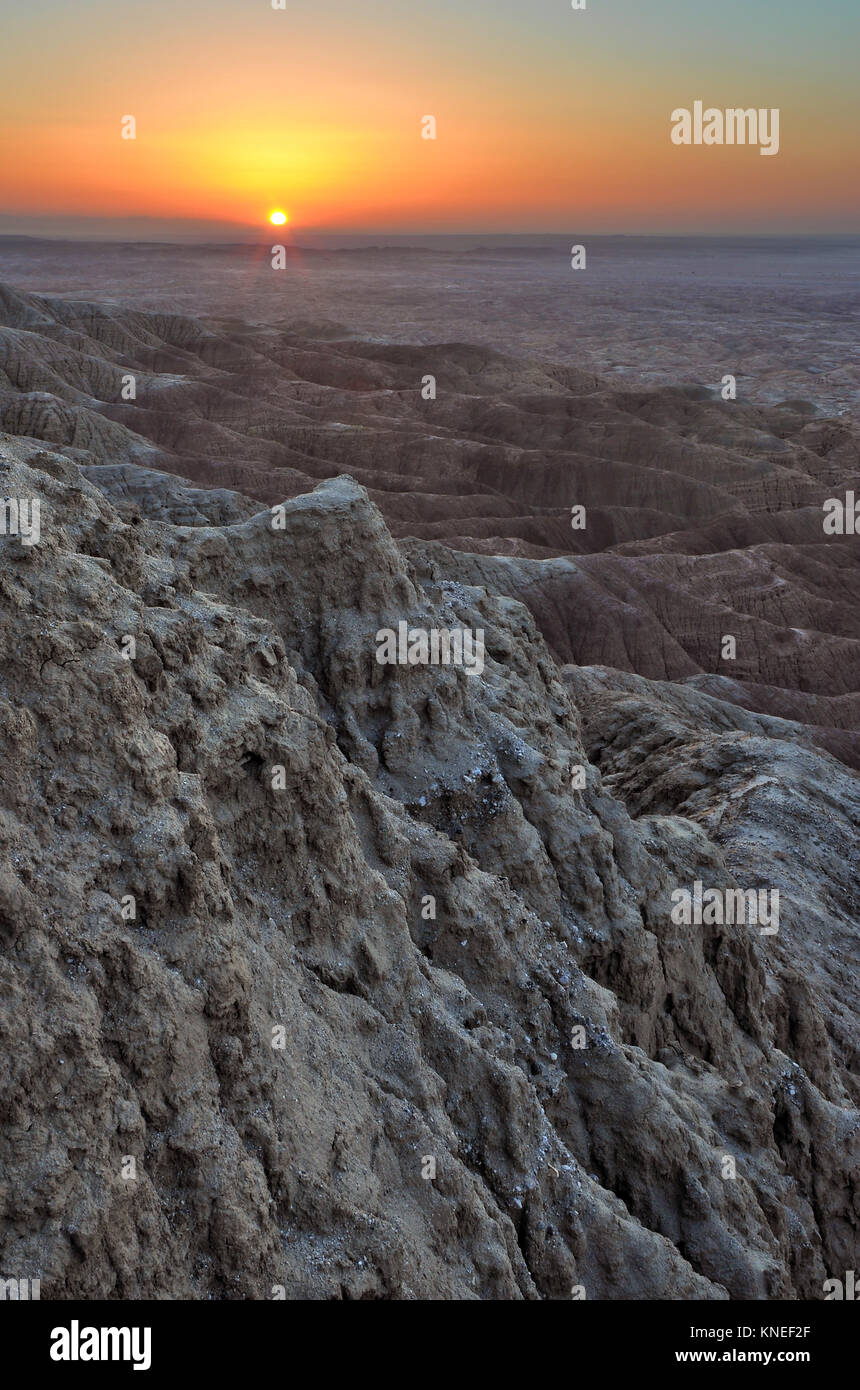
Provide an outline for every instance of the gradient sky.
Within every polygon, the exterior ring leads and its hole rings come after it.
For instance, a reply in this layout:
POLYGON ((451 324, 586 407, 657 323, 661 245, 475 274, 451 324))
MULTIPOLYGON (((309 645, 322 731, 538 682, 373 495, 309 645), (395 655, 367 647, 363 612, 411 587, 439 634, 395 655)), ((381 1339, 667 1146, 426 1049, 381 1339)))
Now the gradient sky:
POLYGON ((586 12, 573 12, 567 0, 291 0, 286 11, 273 11, 269 0, 33 0, 14 6, 4 0, 0 95, 0 230, 63 235, 144 226, 156 237, 192 229, 224 234, 262 226, 273 207, 289 211, 293 236, 305 229, 363 232, 855 232, 860 230, 860 124, 857 93, 860 11, 857 0, 653 0, 589 0, 586 12), (676 147, 669 140, 670 112, 699 99, 712 106, 780 107, 780 153, 769 159, 750 148, 676 147), (420 139, 420 119, 430 113, 438 119, 438 139, 420 139), (121 118, 130 113, 137 121, 137 140, 120 139, 121 118))

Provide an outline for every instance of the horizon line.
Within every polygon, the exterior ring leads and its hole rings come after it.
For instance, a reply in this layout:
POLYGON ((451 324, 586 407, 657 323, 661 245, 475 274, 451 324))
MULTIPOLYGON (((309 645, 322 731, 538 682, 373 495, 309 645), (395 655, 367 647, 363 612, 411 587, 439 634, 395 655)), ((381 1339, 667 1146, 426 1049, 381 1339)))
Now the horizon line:
MULTIPOLYGON (((634 240, 790 240, 802 238, 814 238, 822 240, 860 239, 860 228, 849 230, 823 230, 809 229, 777 230, 653 231, 613 232, 588 230, 510 231, 471 230, 438 232, 434 231, 353 230, 331 231, 309 227, 301 229, 301 235, 330 241, 348 239, 388 238, 403 242, 414 240, 453 240, 457 239, 530 240, 567 239, 581 237, 634 240)), ((107 232, 66 233, 0 231, 0 242, 99 243, 184 246, 201 245, 231 247, 258 247, 261 242, 268 242, 273 235, 284 235, 284 228, 246 228, 256 235, 231 239, 225 236, 188 235, 150 239, 143 235, 112 235, 107 232)), ((289 242, 290 250, 317 249, 294 240, 289 242)), ((248 224, 240 224, 244 231, 248 224)))

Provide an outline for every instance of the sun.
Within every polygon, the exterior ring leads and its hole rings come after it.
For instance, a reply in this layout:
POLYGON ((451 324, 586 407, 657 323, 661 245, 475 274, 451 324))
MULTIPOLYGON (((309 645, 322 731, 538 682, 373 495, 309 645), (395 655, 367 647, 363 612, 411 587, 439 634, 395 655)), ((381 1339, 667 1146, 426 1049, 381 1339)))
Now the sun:
POLYGON ((288 220, 287 214, 279 210, 271 212, 269 220, 272 224, 280 226, 285 224, 288 220))

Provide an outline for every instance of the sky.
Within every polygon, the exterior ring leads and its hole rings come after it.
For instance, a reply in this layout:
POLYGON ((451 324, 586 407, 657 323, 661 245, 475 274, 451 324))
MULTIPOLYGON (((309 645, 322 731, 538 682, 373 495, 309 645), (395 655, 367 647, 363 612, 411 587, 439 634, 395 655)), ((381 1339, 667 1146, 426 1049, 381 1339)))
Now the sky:
POLYGON ((269 0, 3 0, 0 99, 0 234, 242 238, 262 232, 273 209, 289 213, 289 238, 310 230, 336 233, 817 233, 860 232, 860 116, 856 67, 860 41, 858 0, 588 0, 582 12, 559 0, 292 0, 276 11, 269 0), (780 108, 780 150, 770 158, 749 147, 673 145, 670 113, 697 100, 714 107, 780 108), (436 140, 421 139, 422 118, 436 119, 436 140), (123 117, 135 117, 136 139, 121 138, 123 117))

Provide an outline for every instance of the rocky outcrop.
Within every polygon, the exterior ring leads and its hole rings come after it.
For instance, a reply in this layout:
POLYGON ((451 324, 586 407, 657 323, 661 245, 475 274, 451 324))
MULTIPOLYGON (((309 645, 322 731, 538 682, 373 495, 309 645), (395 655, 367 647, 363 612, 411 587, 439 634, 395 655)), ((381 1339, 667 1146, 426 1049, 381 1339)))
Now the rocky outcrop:
MULTIPOLYGON (((855 1266, 858 1228, 856 996, 857 911, 852 892, 860 797, 856 775, 810 743, 798 722, 754 713, 706 691, 593 667, 558 666, 528 606, 466 565, 413 563, 364 487, 345 476, 287 498, 275 517, 227 488, 216 495, 160 474, 163 456, 118 457, 65 437, 55 447, 10 435, 0 438, 4 494, 41 501, 40 544, 0 539, 3 682, 0 688, 0 1008, 2 1023, 0 1270, 42 1280, 43 1297, 269 1298, 277 1285, 291 1298, 821 1298, 823 1280, 855 1266), (485 670, 377 664, 376 633, 401 621, 427 628, 467 627, 485 632, 485 670), (699 880, 717 889, 778 888, 783 911, 776 936, 742 923, 676 925, 672 893, 699 880)), ((110 360, 147 347, 159 372, 185 351, 224 362, 225 344, 171 322, 135 324, 78 304, 55 312, 43 337, 63 353, 98 339, 110 360)), ((387 369, 344 350, 359 381, 387 369)), ((22 333, 45 308, 22 297, 22 333)))

